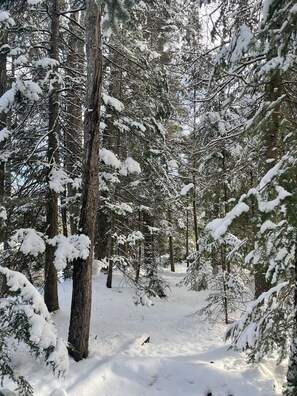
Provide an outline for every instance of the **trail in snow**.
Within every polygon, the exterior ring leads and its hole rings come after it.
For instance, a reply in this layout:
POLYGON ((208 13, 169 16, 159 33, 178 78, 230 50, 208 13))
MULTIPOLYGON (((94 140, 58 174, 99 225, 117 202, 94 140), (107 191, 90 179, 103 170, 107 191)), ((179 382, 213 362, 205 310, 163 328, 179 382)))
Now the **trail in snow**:
MULTIPOLYGON (((105 275, 101 274, 94 281, 92 321, 90 335, 90 353, 88 358, 78 363, 71 361, 69 375, 64 379, 54 378, 47 368, 41 368, 32 360, 29 365, 26 354, 21 352, 16 359, 21 372, 24 368, 28 379, 34 387, 36 396, 162 396, 207 396, 210 392, 212 396, 270 396, 281 395, 281 383, 283 379, 285 366, 274 368, 274 359, 267 359, 257 365, 249 365, 245 362, 243 353, 231 351, 223 341, 225 327, 223 323, 210 323, 194 313, 204 304, 206 293, 189 291, 184 287, 175 286, 185 274, 165 272, 164 277, 172 284, 166 300, 154 300, 154 306, 150 307, 136 306, 133 301, 134 291, 123 280, 121 274, 115 274, 113 289, 105 288, 105 275), (141 345, 146 336, 150 336, 150 342, 141 345)), ((53 316, 61 336, 67 339, 71 294, 71 282, 65 282, 60 285, 60 300, 61 310, 53 316)))

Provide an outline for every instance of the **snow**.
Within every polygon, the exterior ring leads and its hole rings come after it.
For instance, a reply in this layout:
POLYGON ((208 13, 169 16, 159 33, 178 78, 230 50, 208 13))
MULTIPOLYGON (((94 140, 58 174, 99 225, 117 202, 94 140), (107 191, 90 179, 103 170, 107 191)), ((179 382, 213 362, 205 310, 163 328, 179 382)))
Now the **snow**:
POLYGON ((261 190, 272 181, 272 179, 276 177, 279 173, 280 172, 282 163, 280 162, 279 161, 276 165, 269 170, 268 171, 262 178, 259 184, 258 189, 261 190))
POLYGON ((244 25, 240 26, 240 30, 238 39, 237 37, 236 45, 232 52, 232 54, 230 60, 231 62, 235 62, 239 59, 242 54, 243 53, 247 51, 251 41, 253 37, 252 33, 248 26, 244 24, 244 25))
MULTIPOLYGON (((105 287, 106 277, 103 273, 93 280, 93 309, 90 333, 90 352, 88 358, 78 363, 71 360, 68 375, 64 378, 55 378, 49 370, 28 359, 27 354, 20 351, 13 356, 18 361, 20 372, 26 372, 26 377, 34 387, 35 396, 118 396, 206 396, 208 392, 212 392, 212 396, 280 396, 284 370, 283 366, 274 367, 275 361, 270 358, 259 364, 247 365, 243 353, 228 350, 229 345, 223 342, 226 326, 221 322, 209 323, 197 315, 193 315, 204 303, 206 292, 199 292, 188 291, 186 287, 176 287, 185 274, 185 268, 177 265, 176 273, 165 272, 164 277, 170 282, 171 288, 167 300, 154 300, 154 305, 149 307, 133 304, 134 293, 119 273, 114 272, 114 286, 111 290, 105 287), (149 335, 150 343, 142 343, 149 335)), ((59 330, 59 335, 66 338, 68 329, 69 313, 71 301, 71 281, 59 284, 60 304, 61 308, 53 317, 59 330)), ((5 382, 3 387, 13 389, 9 382, 5 382)))
POLYGON ((99 150, 99 156, 101 161, 102 161, 107 165, 111 166, 115 168, 121 168, 121 162, 116 156, 113 152, 105 148, 103 148, 99 150))
POLYGON ((45 243, 42 238, 43 234, 33 229, 29 228, 25 228, 23 229, 18 229, 9 239, 8 243, 11 248, 18 248, 23 254, 27 255, 31 255, 37 257, 41 253, 45 252, 45 243))
POLYGON ((263 0, 262 11, 262 26, 263 24, 263 27, 267 20, 269 12, 269 8, 270 8, 274 0, 263 0))
MULTIPOLYGON (((5 275, 7 280, 6 282, 11 292, 19 292, 22 299, 21 303, 15 302, 14 305, 14 310, 19 311, 24 313, 28 320, 30 341, 34 343, 36 348, 46 349, 52 347, 54 348, 49 356, 48 363, 52 362, 57 368, 57 372, 68 372, 69 362, 66 346, 63 340, 57 336, 56 329, 49 313, 42 297, 32 284, 28 281, 24 275, 20 273, 0 266, 0 272, 5 275)), ((8 303, 13 303, 13 300, 7 298, 3 299, 8 303)))
POLYGON ((9 12, 0 10, 0 23, 2 23, 8 28, 15 25, 15 21, 10 16, 9 12))
POLYGON ((6 114, 9 110, 11 105, 13 104, 16 91, 15 86, 15 84, 13 84, 11 89, 10 89, 3 94, 0 98, 0 113, 5 112, 6 114))
POLYGON ((59 62, 55 59, 50 58, 46 57, 35 62, 35 64, 37 67, 39 66, 43 68, 53 68, 59 66, 59 62))
POLYGON ((28 59, 26 55, 20 55, 19 57, 18 55, 18 59, 17 57, 13 62, 15 66, 24 65, 26 65, 28 63, 28 59))
POLYGON ((58 235, 51 239, 48 239, 47 242, 53 246, 57 246, 55 253, 55 257, 54 264, 57 271, 61 271, 66 267, 67 263, 72 261, 78 258, 86 259, 89 255, 90 238, 83 234, 78 235, 72 235, 68 237, 62 235, 58 235))
POLYGON ((132 158, 131 157, 127 157, 123 164, 128 173, 134 173, 138 174, 142 172, 141 171, 140 164, 132 158))
POLYGON ((113 211, 119 215, 124 215, 124 216, 128 213, 132 213, 133 211, 132 207, 128 204, 123 202, 124 203, 119 203, 113 204, 107 203, 107 206, 113 211))
POLYGON ((265 231, 267 230, 271 230, 276 228, 277 226, 276 224, 269 220, 266 220, 262 225, 261 223, 260 232, 261 233, 267 232, 265 231))
POLYGON ((102 97, 103 101, 106 106, 108 105, 112 107, 117 111, 120 112, 124 110, 124 106, 122 102, 115 98, 104 93, 102 93, 102 97))
POLYGON ((189 191, 191 189, 195 186, 194 185, 193 183, 188 183, 190 184, 185 185, 180 192, 180 195, 186 195, 189 191))
POLYGON ((52 168, 49 175, 49 187, 57 193, 60 193, 64 191, 67 184, 67 183, 72 181, 68 176, 66 172, 61 168, 52 168))
POLYGON ((43 2, 45 0, 27 0, 28 5, 35 6, 33 5, 37 5, 43 2))
POLYGON ((266 213, 273 211, 277 205, 278 206, 281 202, 281 201, 290 196, 292 196, 292 194, 287 191, 282 187, 280 186, 276 186, 276 191, 278 194, 278 196, 274 199, 270 201, 265 201, 259 200, 258 202, 258 206, 260 211, 266 213))
POLYGON ((0 142, 4 141, 10 134, 11 132, 6 128, 2 128, 4 129, 0 130, 0 142))
POLYGON ((4 220, 3 221, 7 220, 7 212, 5 208, 6 207, 4 207, 0 205, 0 219, 4 220))
POLYGON ((228 212, 224 218, 218 218, 213 220, 207 224, 206 229, 208 231, 212 234, 214 239, 218 239, 224 235, 227 231, 232 222, 235 218, 240 216, 243 212, 248 212, 250 207, 243 202, 239 202, 230 212, 228 212))

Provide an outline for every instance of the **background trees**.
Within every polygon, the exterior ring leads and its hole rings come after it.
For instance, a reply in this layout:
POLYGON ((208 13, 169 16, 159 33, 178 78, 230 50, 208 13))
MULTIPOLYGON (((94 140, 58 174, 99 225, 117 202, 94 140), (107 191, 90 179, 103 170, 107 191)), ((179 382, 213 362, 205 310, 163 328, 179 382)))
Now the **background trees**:
MULTIPOLYGON (((50 312, 58 309, 57 270, 74 279, 74 288, 69 336, 70 352, 77 360, 87 356, 91 290, 91 271, 94 247, 94 262, 108 267, 107 287, 112 287, 112 271, 116 266, 137 287, 141 302, 145 296, 164 297, 167 289, 159 273, 165 263, 174 271, 177 262, 185 261, 190 268, 186 281, 193 289, 208 288, 212 290, 206 312, 223 312, 226 324, 232 320, 239 303, 255 294, 255 301, 246 315, 229 330, 235 345, 240 346, 251 323, 257 323, 260 336, 251 346, 251 357, 264 355, 276 345, 281 358, 287 354, 287 338, 296 332, 295 307, 295 200, 296 58, 296 8, 292 0, 246 3, 238 0, 205 6, 192 1, 184 4, 174 1, 130 4, 106 1, 101 42, 101 9, 93 2, 51 0, 47 2, 14 2, 13 6, 4 2, 0 15, 0 189, 1 265, 23 272, 33 284, 44 288, 44 298, 50 312), (268 338, 268 322, 274 319, 273 338, 268 338), (291 314, 281 314, 284 301, 291 314), (35 243, 33 251, 25 249, 28 244, 35 243), (264 322, 260 317, 264 311, 267 315, 264 322)), ((296 347, 292 342, 288 392, 294 392, 296 347)))

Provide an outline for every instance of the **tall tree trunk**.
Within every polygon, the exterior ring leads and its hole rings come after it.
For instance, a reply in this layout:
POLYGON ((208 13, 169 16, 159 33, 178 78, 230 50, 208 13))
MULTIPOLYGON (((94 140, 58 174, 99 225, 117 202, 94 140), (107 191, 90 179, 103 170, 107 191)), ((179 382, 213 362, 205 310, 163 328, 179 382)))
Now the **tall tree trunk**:
MULTIPOLYGON (((59 87, 56 83, 50 93, 48 105, 49 116, 48 129, 49 127, 48 140, 47 158, 49 166, 48 176, 53 168, 57 165, 59 160, 58 155, 59 113, 59 95, 58 91, 59 87)), ((47 244, 45 258, 45 276, 44 299, 45 302, 49 311, 52 312, 59 309, 57 278, 57 272, 54 266, 55 251, 55 247, 47 244)), ((56 192, 48 186, 46 211, 47 233, 48 238, 52 238, 58 234, 58 196, 56 192)), ((58 60, 58 47, 60 27, 59 24, 59 18, 60 0, 53 0, 50 4, 51 30, 49 57, 58 60)))
MULTIPOLYGON (((280 128, 281 122, 281 104, 278 104, 274 109, 272 115, 265 125, 264 138, 264 157, 266 161, 264 171, 266 174, 275 164, 279 155, 280 128)), ((277 69, 271 72, 270 76, 270 80, 267 84, 266 89, 266 99, 270 102, 274 102, 282 95, 282 78, 280 70, 277 69)), ((257 298, 264 292, 269 290, 272 286, 270 280, 266 278, 266 274, 269 267, 263 263, 259 263, 255 269, 255 298, 257 298)), ((262 219, 260 219, 261 223, 265 221, 265 213, 262 219)))
POLYGON ((101 22, 101 7, 93 0, 86 0, 86 28, 85 32, 86 42, 87 72, 87 85, 84 127, 84 145, 85 143, 83 172, 82 201, 79 225, 79 231, 88 236, 90 240, 90 252, 87 259, 77 258, 73 264, 73 287, 69 333, 68 340, 70 344, 69 354, 77 361, 87 357, 88 356, 89 334, 91 311, 92 293, 92 265, 96 214, 98 202, 99 188, 98 170, 99 152, 99 135, 100 107, 102 76, 101 22))
MULTIPOLYGON (((4 94, 7 88, 7 69, 6 65, 7 59, 7 51, 2 49, 0 52, 0 98, 4 94)), ((0 203, 4 200, 5 186, 5 162, 0 160, 0 203)), ((4 112, 0 112, 0 130, 6 127, 7 114, 4 112)), ((7 34, 5 31, 0 38, 0 48, 7 44, 7 34)), ((4 142, 0 142, 0 150, 2 150, 4 146, 4 142)))
MULTIPOLYGON (((69 73, 72 78, 72 87, 67 92, 66 100, 67 100, 66 114, 67 120, 67 127, 65 131, 65 143, 66 147, 65 164, 68 174, 72 179, 80 175, 80 161, 82 158, 82 142, 83 132, 82 101, 80 93, 82 92, 80 81, 80 77, 83 73, 84 44, 76 37, 80 35, 80 30, 78 26, 80 21, 79 12, 72 12, 70 16, 68 29, 70 33, 68 43, 67 65, 69 69, 69 73)), ((71 234, 76 234, 80 211, 80 203, 76 197, 76 189, 70 184, 68 184, 68 204, 70 219, 70 226, 71 234)))
POLYGON ((294 274, 294 294, 293 298, 294 298, 293 302, 294 306, 294 317, 292 337, 290 348, 290 353, 288 366, 287 377, 287 384, 286 389, 283 396, 293 396, 297 395, 297 243, 295 249, 295 255, 294 270, 293 268, 294 274))
MULTIPOLYGON (((4 94, 7 88, 7 69, 6 65, 7 59, 7 52, 0 49, 0 98, 4 94)), ((0 160, 0 206, 4 202, 5 198, 5 162, 0 160)), ((6 279, 2 276, 0 278, 0 298, 4 295, 7 289, 6 283, 6 279)), ((5 112, 0 112, 0 130, 6 127, 7 116, 5 112)), ((7 34, 5 31, 0 37, 0 47, 4 48, 4 45, 7 44, 7 34)), ((0 242, 4 242, 6 238, 5 237, 6 232, 5 231, 5 225, 0 227, 0 242)), ((5 142, 0 142, 0 154, 4 146, 5 142)))

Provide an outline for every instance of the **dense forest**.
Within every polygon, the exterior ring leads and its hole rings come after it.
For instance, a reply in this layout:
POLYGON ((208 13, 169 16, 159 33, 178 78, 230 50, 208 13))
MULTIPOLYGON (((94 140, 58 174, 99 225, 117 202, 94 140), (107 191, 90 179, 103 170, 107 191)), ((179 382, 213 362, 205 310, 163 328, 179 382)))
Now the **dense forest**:
POLYGON ((182 284, 195 291, 208 290, 210 294, 202 314, 225 321, 229 340, 235 349, 246 350, 249 362, 257 362, 274 352, 279 362, 289 358, 285 396, 297 395, 297 173, 297 93, 297 6, 295 0, 223 0, 219 1, 169 0, 1 0, 0 6, 0 378, 8 377, 15 382, 21 395, 34 394, 26 378, 16 375, 11 361, 11 340, 27 344, 33 356, 43 356, 56 372, 65 372, 67 353, 78 362, 88 356, 92 293, 92 273, 104 270, 107 275, 106 288, 112 288, 114 271, 120 271, 135 289, 136 304, 144 304, 156 298, 166 298, 169 288, 161 273, 165 266, 174 272, 177 263, 184 263, 188 270, 182 284), (68 344, 57 337, 50 313, 59 310, 58 282, 72 278, 73 286, 68 344))

